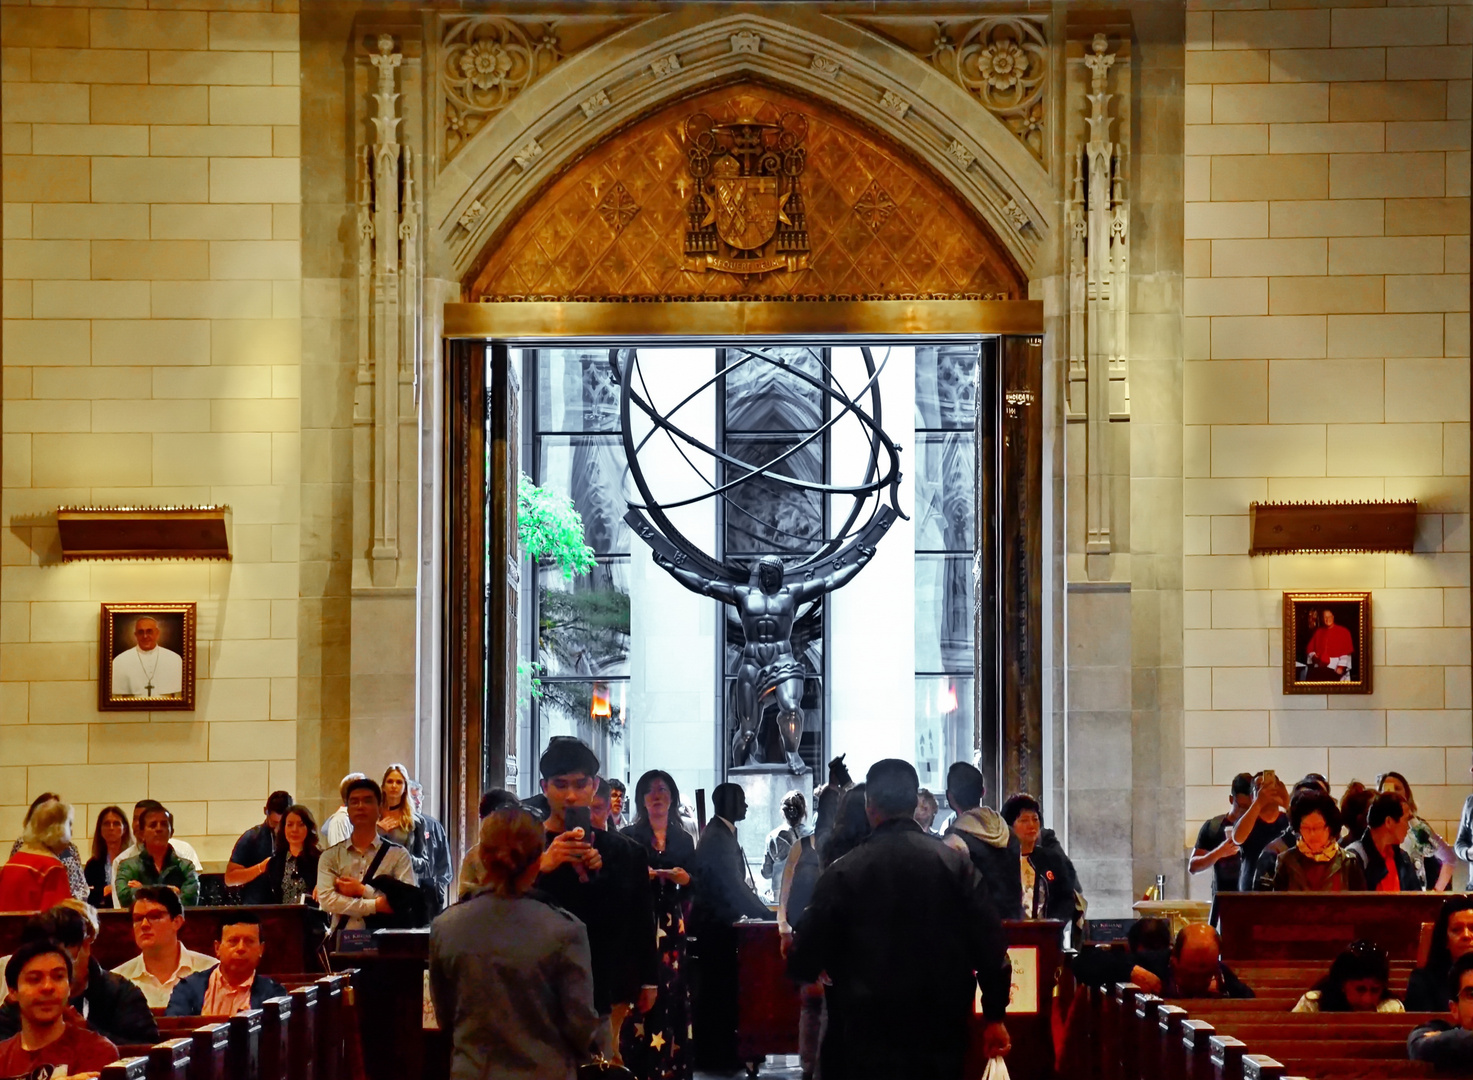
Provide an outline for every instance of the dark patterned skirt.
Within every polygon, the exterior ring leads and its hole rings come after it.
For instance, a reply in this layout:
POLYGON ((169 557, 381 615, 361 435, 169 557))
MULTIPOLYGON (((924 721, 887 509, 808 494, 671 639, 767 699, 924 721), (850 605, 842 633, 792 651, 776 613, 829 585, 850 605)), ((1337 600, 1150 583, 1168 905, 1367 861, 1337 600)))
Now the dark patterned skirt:
POLYGON ((624 1021, 619 1048, 625 1064, 639 1080, 691 1080, 693 1069, 692 1023, 687 980, 686 918, 689 906, 684 897, 684 890, 661 888, 656 900, 657 944, 660 954, 660 982, 655 1006, 646 1015, 632 1014, 624 1021))

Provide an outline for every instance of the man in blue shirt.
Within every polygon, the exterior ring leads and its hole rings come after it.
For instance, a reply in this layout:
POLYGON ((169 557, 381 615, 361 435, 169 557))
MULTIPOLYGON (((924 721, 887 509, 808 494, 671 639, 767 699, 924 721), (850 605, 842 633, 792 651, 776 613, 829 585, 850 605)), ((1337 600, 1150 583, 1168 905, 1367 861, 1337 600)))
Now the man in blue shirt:
POLYGON ((247 830, 236 842, 226 868, 224 881, 227 886, 241 888, 241 903, 249 906, 270 903, 269 883, 265 875, 274 850, 277 831, 286 812, 293 804, 290 792, 278 790, 271 793, 264 808, 266 817, 263 823, 247 830))
POLYGON ((1408 1054, 1411 1060, 1427 1062, 1444 1071, 1461 1074, 1473 1071, 1473 954, 1467 954, 1455 961, 1449 973, 1448 987, 1451 1000, 1448 1020, 1435 1020, 1416 1028, 1407 1039, 1408 1054))

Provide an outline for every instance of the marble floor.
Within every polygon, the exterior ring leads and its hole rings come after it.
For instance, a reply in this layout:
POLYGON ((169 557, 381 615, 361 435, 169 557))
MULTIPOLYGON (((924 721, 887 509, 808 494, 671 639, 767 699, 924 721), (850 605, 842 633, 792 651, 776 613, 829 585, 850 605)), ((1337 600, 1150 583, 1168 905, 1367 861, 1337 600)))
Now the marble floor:
MULTIPOLYGON (((767 1059, 757 1075, 764 1080, 801 1080, 801 1071, 797 1055, 777 1055, 767 1059)), ((748 1075, 743 1069, 731 1072, 711 1072, 697 1071, 694 1075, 694 1080, 740 1080, 748 1075)))

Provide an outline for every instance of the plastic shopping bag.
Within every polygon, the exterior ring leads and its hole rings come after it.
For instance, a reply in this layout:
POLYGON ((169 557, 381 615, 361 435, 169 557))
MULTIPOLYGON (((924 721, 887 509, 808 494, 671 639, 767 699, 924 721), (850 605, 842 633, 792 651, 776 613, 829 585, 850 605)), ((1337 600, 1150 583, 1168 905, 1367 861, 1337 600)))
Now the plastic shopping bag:
POLYGON ((1004 1058, 999 1057, 989 1059, 983 1072, 981 1080, 1009 1080, 1009 1075, 1004 1058))

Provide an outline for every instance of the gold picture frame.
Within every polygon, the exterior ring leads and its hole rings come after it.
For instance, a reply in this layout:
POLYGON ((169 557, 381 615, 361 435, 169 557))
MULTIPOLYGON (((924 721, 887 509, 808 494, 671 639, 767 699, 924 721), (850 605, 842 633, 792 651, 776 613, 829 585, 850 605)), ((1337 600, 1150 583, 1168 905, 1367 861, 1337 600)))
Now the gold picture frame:
POLYGON ((98 678, 100 711, 194 711, 196 695, 196 603, 139 603, 102 603, 98 678), (151 620, 152 625, 138 626, 151 620))
POLYGON ((1373 659, 1372 654, 1371 592, 1284 592, 1283 597, 1283 694, 1370 694, 1372 690, 1373 659))

